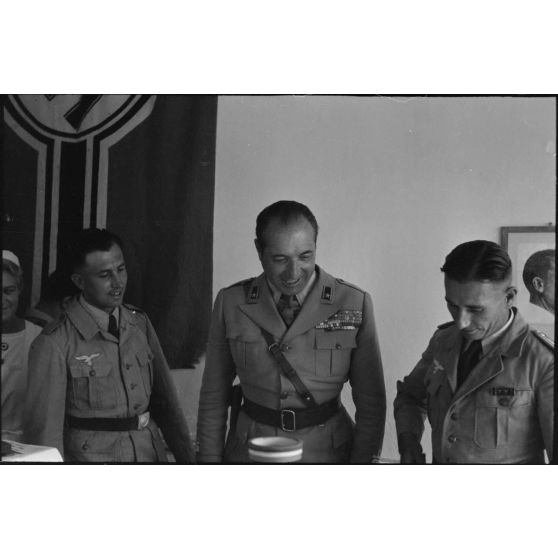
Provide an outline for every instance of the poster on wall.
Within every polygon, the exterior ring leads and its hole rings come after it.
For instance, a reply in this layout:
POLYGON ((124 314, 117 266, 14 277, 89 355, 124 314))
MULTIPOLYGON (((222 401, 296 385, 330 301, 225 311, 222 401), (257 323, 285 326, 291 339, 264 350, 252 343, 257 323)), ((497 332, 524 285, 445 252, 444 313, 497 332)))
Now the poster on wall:
POLYGON ((555 258, 555 226, 512 227, 501 227, 501 244, 508 252, 513 262, 513 275, 512 282, 518 289, 516 304, 520 312, 527 322, 554 339, 554 280, 555 258), (552 312, 548 306, 549 296, 552 300, 552 312))

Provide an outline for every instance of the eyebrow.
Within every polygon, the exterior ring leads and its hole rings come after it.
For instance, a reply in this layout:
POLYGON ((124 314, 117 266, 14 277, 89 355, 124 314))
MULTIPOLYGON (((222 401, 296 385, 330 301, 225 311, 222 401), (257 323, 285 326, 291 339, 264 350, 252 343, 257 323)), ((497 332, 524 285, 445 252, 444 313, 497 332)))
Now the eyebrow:
MULTIPOLYGON (((485 307, 477 305, 466 305, 465 308, 472 309, 476 309, 481 310, 485 307)), ((446 302, 452 305, 453 306, 458 306, 458 305, 451 301, 446 297, 445 298, 446 302)))

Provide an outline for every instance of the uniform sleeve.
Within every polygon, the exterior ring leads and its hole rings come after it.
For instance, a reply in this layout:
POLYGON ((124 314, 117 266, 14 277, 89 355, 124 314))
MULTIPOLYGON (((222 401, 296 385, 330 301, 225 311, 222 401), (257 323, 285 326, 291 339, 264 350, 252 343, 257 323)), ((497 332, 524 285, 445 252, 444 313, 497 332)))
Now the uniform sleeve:
POLYGON ((410 374, 401 381, 397 381, 397 393, 394 403, 394 414, 398 439, 399 441, 402 435, 411 436, 419 443, 424 432, 424 423, 426 419, 427 411, 427 394, 425 382, 426 373, 433 361, 432 338, 427 348, 419 361, 410 374))
POLYGON ((553 458, 554 446, 554 439, 553 435, 554 427, 554 361, 545 371, 539 384, 536 388, 537 413, 546 451, 550 462, 553 458))
POLYGON ((228 410, 235 373, 235 366, 226 336, 226 326, 223 308, 223 291, 221 291, 216 298, 212 316, 206 355, 206 361, 200 395, 197 427, 198 461, 220 463, 223 458, 228 410))
POLYGON ((369 294, 365 292, 363 308, 363 320, 357 336, 357 348, 353 351, 349 376, 352 392, 352 397, 356 407, 355 420, 356 424, 350 461, 354 463, 371 463, 374 458, 380 458, 384 435, 386 412, 386 398, 382 362, 374 317, 372 300, 369 294))
POLYGON ((64 448, 63 437, 67 380, 66 360, 61 350, 50 335, 40 334, 31 345, 29 356, 28 383, 25 400, 25 422, 23 438, 24 443, 54 447, 64 456, 64 448))
POLYGON ((186 419, 181 407, 176 387, 156 333, 148 317, 145 317, 147 324, 146 330, 148 343, 153 354, 153 388, 150 401, 150 410, 161 431, 170 450, 173 454, 177 463, 195 464, 195 455, 186 419))

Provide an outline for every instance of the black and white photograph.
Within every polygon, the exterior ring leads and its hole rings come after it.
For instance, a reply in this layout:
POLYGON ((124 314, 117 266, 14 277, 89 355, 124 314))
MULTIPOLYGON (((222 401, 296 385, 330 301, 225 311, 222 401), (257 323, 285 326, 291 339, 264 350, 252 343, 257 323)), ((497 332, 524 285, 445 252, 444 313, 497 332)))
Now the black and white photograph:
POLYGON ((265 6, 255 2, 175 6, 137 2, 133 8, 100 2, 79 16, 71 3, 51 4, 6 11, 5 62, 1 92, 1 215, 3 283, 0 481, 6 553, 112 555, 190 553, 207 556, 411 554, 421 556, 548 553, 556 498, 551 476, 556 461, 555 280, 557 98, 549 49, 552 19, 508 6, 505 12, 472 3, 453 18, 445 6, 407 5, 363 10, 359 2, 265 6))

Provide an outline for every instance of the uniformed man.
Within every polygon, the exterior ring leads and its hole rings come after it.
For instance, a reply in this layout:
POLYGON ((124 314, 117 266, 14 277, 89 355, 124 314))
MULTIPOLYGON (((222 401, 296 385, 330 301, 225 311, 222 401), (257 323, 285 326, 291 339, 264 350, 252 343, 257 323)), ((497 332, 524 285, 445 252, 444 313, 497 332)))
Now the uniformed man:
POLYGON ((28 443, 56 447, 67 461, 88 462, 163 462, 168 460, 165 447, 159 432, 159 427, 177 462, 190 463, 195 460, 187 426, 170 372, 153 326, 144 312, 123 302, 127 281, 127 274, 120 238, 106 230, 88 229, 77 235, 70 258, 71 278, 81 293, 66 307, 66 314, 46 327, 30 348, 29 381, 26 403, 27 421, 23 440, 28 443))
POLYGON ((315 217, 307 207, 294 201, 279 201, 264 209, 257 218, 255 246, 263 269, 263 275, 236 284, 219 292, 214 306, 199 405, 198 428, 198 462, 248 463, 248 439, 262 436, 282 436, 303 440, 303 463, 371 463, 381 455, 386 410, 383 372, 370 295, 361 289, 331 276, 315 264, 318 227, 315 217), (245 395, 235 428, 230 429, 225 443, 227 412, 235 375, 245 395), (348 379, 356 409, 356 421, 354 425, 339 400, 341 389, 348 379))
POLYGON ((523 281, 529 293, 529 304, 526 317, 528 321, 537 330, 554 341, 555 287, 555 249, 546 249, 534 253, 526 260, 523 271, 523 281))
POLYGON ((459 245, 448 255, 442 268, 445 275, 445 299, 453 322, 439 326, 414 370, 397 385, 397 395, 394 404, 401 463, 419 463, 424 461, 420 443, 424 428, 424 421, 427 415, 432 428, 433 463, 544 463, 544 449, 552 460, 553 438, 553 392, 554 362, 553 344, 530 327, 514 307, 516 288, 511 283, 512 264, 508 255, 499 245, 488 241, 478 240, 459 245))

